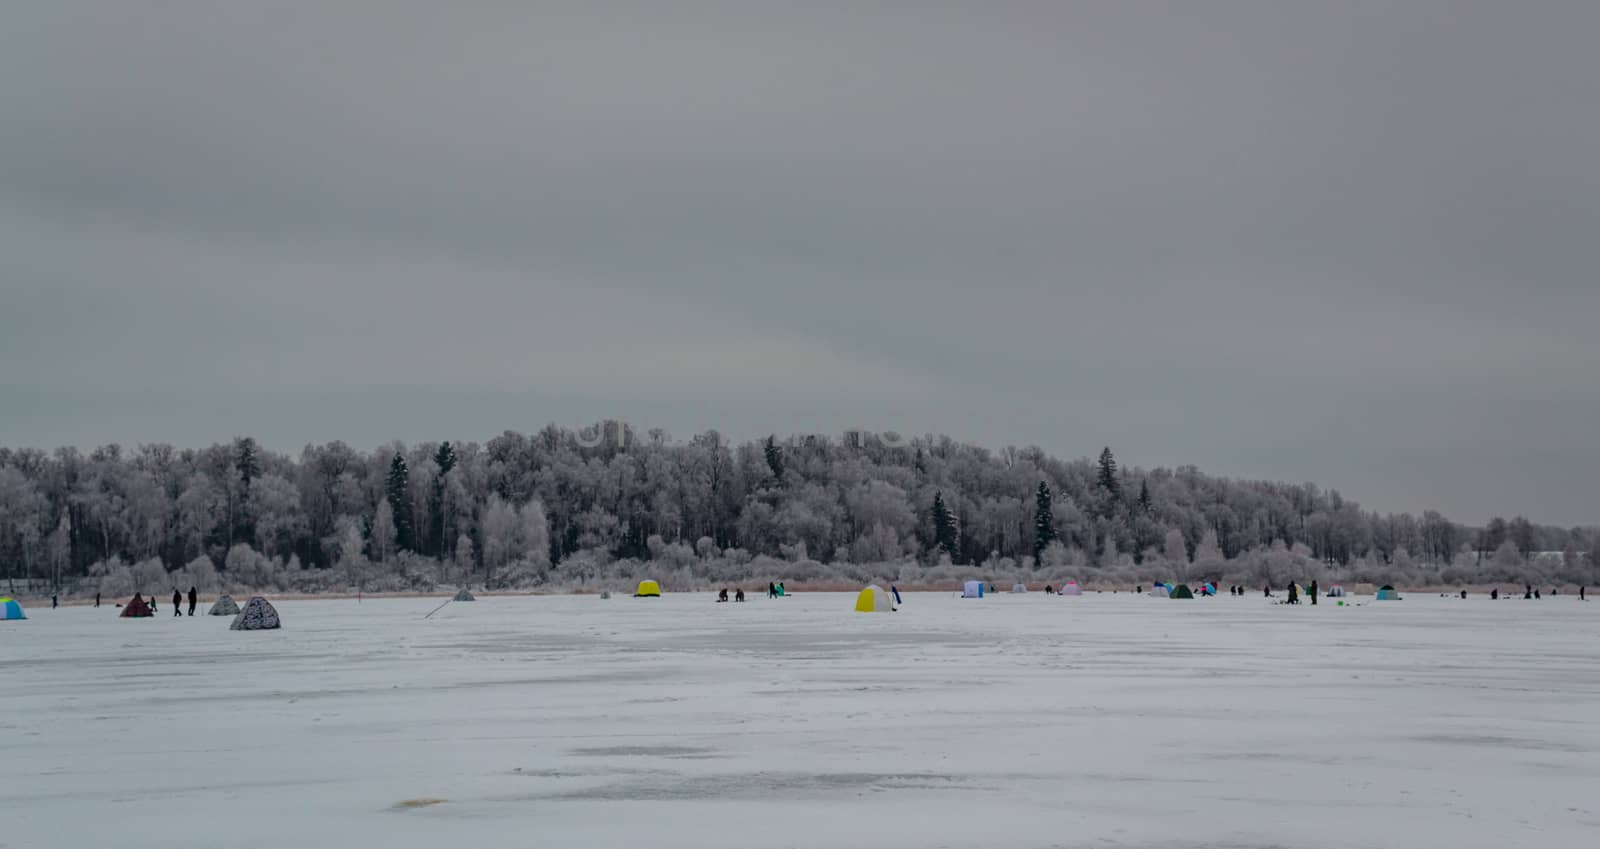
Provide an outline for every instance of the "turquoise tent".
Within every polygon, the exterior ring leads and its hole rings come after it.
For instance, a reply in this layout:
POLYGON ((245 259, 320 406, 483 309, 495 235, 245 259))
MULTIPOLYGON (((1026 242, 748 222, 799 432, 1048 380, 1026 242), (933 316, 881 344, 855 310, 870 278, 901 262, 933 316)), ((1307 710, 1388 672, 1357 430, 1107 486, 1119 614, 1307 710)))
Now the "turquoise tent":
POLYGON ((1376 600, 1401 600, 1401 597, 1392 585, 1385 585, 1377 591, 1376 600))
POLYGON ((0 597, 0 620, 22 620, 27 618, 22 607, 19 602, 7 597, 0 597))

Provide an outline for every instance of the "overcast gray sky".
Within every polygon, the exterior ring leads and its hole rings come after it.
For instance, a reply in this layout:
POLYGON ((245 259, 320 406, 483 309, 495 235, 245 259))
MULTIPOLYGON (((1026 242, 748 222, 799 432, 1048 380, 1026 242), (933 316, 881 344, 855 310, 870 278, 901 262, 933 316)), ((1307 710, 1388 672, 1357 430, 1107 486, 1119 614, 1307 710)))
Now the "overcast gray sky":
POLYGON ((1515 512, 1560 525, 1600 520, 1600 4, 1543 2, 649 3, 168 2, 33 0, 7 4, 0 21, 0 445, 207 443, 246 433, 289 452, 310 441, 467 438, 615 416, 684 436, 711 426, 737 437, 864 426, 1088 455, 1109 443, 1132 465, 1192 463, 1225 476, 1318 481, 1379 510, 1439 509, 1466 523, 1515 512))

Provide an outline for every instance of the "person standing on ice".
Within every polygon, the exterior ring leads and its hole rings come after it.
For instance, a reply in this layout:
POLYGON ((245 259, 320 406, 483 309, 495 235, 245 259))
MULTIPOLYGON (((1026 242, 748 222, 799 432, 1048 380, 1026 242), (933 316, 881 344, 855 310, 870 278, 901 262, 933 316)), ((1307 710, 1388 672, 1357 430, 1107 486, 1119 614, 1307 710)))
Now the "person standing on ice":
POLYGON ((1586 600, 1585 595, 1586 589, 1584 586, 1580 586, 1579 593, 1579 597, 1580 601, 1586 600))
POLYGON ((188 615, 192 617, 196 610, 198 598, 197 595, 197 588, 192 585, 188 593, 188 615))
POLYGON ((901 604, 901 598, 897 588, 894 584, 891 584, 891 593, 894 599, 894 603, 897 605, 901 604))
POLYGON ((1314 606, 1318 604, 1318 595, 1319 589, 1317 580, 1313 580, 1310 585, 1309 590, 1310 600, 1310 604, 1314 606))
POLYGON ((1297 585, 1291 581, 1288 590, 1288 604, 1299 604, 1297 585))
POLYGON ((97 608, 101 606, 101 594, 97 591, 95 598, 95 602, 94 606, 97 608))
POLYGON ((173 599, 174 617, 180 617, 183 615, 182 610, 182 595, 180 591, 175 588, 174 591, 173 599))

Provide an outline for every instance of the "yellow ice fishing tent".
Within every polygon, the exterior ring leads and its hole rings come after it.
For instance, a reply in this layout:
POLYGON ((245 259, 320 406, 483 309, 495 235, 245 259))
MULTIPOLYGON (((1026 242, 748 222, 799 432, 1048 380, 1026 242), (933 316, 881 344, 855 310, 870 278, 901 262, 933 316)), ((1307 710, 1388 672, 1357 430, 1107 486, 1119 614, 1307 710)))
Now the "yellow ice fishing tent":
POLYGON ((653 580, 643 580, 638 586, 635 597, 661 597, 661 590, 659 584, 653 580))
POLYGON ((875 585, 870 585, 859 592, 855 606, 855 612, 893 612, 892 598, 888 592, 875 585))

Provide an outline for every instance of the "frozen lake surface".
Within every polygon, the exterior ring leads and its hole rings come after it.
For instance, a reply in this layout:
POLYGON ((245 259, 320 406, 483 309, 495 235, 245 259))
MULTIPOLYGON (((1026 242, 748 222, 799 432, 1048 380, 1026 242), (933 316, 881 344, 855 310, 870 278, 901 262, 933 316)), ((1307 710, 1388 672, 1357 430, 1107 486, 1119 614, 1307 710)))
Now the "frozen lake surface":
POLYGON ((1586 847, 1600 842, 1600 606, 1562 597, 1534 601, 1411 597, 1398 603, 1288 608, 1254 597, 1169 601, 1121 595, 955 597, 914 593, 896 614, 853 614, 851 596, 820 594, 719 605, 703 594, 659 598, 487 598, 422 617, 443 599, 283 601, 281 632, 228 632, 228 617, 183 619, 119 620, 116 608, 31 609, 28 622, 0 622, 0 812, 0 847, 730 847, 1021 847, 1586 847))

